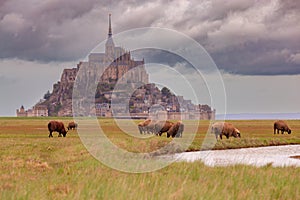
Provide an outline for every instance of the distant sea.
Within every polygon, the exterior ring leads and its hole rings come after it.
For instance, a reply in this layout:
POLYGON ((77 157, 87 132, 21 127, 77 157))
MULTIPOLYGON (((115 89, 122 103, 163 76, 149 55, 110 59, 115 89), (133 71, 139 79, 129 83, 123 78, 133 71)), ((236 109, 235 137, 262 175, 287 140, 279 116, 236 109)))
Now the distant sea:
POLYGON ((240 114, 225 114, 227 115, 221 114, 217 114, 216 117, 217 120, 224 119, 224 115, 225 117, 225 119, 230 120, 259 120, 259 119, 263 120, 272 119, 270 120, 283 119, 287 119, 285 120, 292 119, 300 119, 300 113, 242 113, 240 114))

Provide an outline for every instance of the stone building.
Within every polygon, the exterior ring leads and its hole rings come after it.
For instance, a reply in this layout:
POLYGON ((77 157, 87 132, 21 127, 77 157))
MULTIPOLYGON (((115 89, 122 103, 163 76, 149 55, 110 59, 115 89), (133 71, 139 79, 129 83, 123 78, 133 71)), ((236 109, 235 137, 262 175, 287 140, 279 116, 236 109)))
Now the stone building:
POLYGON ((16 112, 17 117, 27 117, 27 111, 25 110, 23 105, 19 108, 21 109, 17 109, 16 112))
POLYGON ((48 116, 48 111, 47 106, 43 105, 37 105, 32 107, 32 109, 25 110, 23 105, 22 104, 21 108, 16 110, 17 117, 39 117, 46 116, 44 117, 48 116))
POLYGON ((35 117, 48 116, 48 111, 47 106, 43 105, 35 105, 37 106, 33 106, 33 108, 28 110, 27 112, 27 116, 30 117, 35 117))
MULTIPOLYGON (((183 96, 176 96, 170 92, 167 88, 161 90, 154 84, 149 82, 149 76, 145 68, 145 60, 134 60, 130 51, 114 44, 111 23, 111 15, 109 15, 108 34, 104 52, 94 52, 88 55, 87 61, 80 61, 77 66, 71 69, 64 69, 60 80, 53 85, 53 90, 49 97, 44 101, 39 103, 34 106, 33 110, 29 110, 31 115, 68 116, 73 116, 72 105, 72 100, 75 99, 78 104, 74 105, 81 111, 77 115, 84 116, 119 117, 127 117, 146 118, 151 115, 171 119, 214 119, 215 111, 206 105, 194 105, 191 100, 184 99, 183 96), (128 99, 128 91, 126 87, 136 88, 129 101, 129 105, 125 104, 128 99), (78 96, 73 94, 74 83, 76 86, 76 92, 80 91, 78 96), (121 87, 117 89, 115 87, 116 83, 123 85, 125 89, 121 87), (112 101, 116 95, 119 102, 112 101), (95 105, 89 104, 93 97, 95 105), (81 92, 85 93, 94 96, 81 95, 81 92), (143 85, 140 87, 134 87, 136 82, 138 86, 143 85)), ((21 109, 17 112, 20 116, 25 115, 21 109)))
MULTIPOLYGON (((128 83, 128 80, 123 80, 125 73, 131 82, 141 82, 145 84, 149 82, 149 77, 144 65, 144 60, 135 60, 131 57, 131 53, 123 48, 115 45, 113 40, 111 22, 111 15, 109 15, 108 37, 105 46, 105 52, 102 53, 96 52, 89 54, 87 61, 80 61, 75 68, 63 70, 60 81, 53 85, 53 91, 49 99, 48 99, 40 105, 47 105, 49 110, 49 115, 54 116, 72 116, 72 94, 75 81, 82 86, 81 90, 91 90, 94 88, 88 84, 92 83, 99 82, 100 88, 108 85, 110 87, 104 90, 96 91, 96 93, 99 93, 96 99, 96 104, 108 103, 107 95, 111 94, 111 88, 117 83, 128 83)), ((100 113, 99 109, 97 109, 97 113, 100 113)), ((81 101, 85 101, 84 97, 81 101)), ((90 113, 84 113, 88 115, 90 113)))
POLYGON ((136 61, 131 57, 131 53, 123 48, 118 46, 115 46, 112 35, 111 20, 111 15, 109 15, 109 22, 108 37, 105 46, 105 53, 93 53, 89 54, 87 61, 80 62, 77 66, 77 70, 82 69, 80 74, 77 75, 78 82, 85 81, 84 79, 88 78, 89 81, 98 80, 100 84, 103 83, 115 83, 117 82, 122 83, 125 73, 127 78, 131 82, 141 82, 146 84, 149 83, 149 78, 148 74, 145 69, 144 64, 144 60, 136 61), (101 75, 101 77, 97 76, 101 75))

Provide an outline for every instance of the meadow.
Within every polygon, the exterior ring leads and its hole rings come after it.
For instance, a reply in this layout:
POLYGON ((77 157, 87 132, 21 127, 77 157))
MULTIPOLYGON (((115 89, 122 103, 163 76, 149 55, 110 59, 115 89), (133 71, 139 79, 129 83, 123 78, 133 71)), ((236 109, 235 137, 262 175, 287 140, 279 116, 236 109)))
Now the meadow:
MULTIPOLYGON (((294 167, 274 168, 270 165, 260 168, 240 165, 227 167, 208 167, 200 162, 189 163, 181 162, 174 163, 162 169, 153 172, 136 174, 121 172, 107 167, 90 155, 82 143, 76 131, 69 131, 66 138, 60 137, 55 132, 53 138, 48 138, 47 122, 52 119, 63 121, 66 125, 73 118, 0 118, 0 199, 7 199, 297 199, 300 195, 299 179, 300 169, 294 167)), ((292 144, 300 144, 300 120, 289 120, 288 124, 292 130, 292 134, 273 134, 273 120, 243 120, 239 121, 231 121, 241 132, 242 138, 234 138, 219 140, 212 149, 221 149, 262 146, 292 144)), ((152 137, 143 139, 124 134, 116 125, 112 119, 98 119, 108 138, 118 146, 132 152, 151 152, 170 142, 172 138, 166 138, 165 134, 161 137, 152 137)), ((209 121, 201 121, 194 139, 187 151, 200 150, 209 125, 209 121)), ((183 137, 188 136, 195 121, 185 121, 186 129, 183 137)), ((136 128, 132 134, 139 134, 136 128)))

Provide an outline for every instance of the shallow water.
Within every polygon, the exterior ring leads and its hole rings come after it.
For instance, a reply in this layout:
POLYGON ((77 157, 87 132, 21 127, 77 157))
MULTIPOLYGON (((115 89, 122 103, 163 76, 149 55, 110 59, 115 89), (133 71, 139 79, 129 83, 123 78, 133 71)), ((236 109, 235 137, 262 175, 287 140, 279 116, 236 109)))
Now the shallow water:
POLYGON ((300 159, 291 158, 291 156, 300 156, 300 145, 286 145, 284 146, 275 146, 252 148, 233 149, 225 150, 212 150, 208 151, 188 152, 180 153, 173 155, 177 161, 183 161, 192 162, 200 160, 207 166, 227 166, 240 164, 249 165, 260 167, 270 164, 275 167, 293 166, 300 167, 300 159))

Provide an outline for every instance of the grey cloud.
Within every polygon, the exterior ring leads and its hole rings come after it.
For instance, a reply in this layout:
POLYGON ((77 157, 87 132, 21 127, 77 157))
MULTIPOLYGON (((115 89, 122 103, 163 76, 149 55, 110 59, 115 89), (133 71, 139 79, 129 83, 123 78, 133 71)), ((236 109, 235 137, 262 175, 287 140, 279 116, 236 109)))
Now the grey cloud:
POLYGON ((18 82, 18 79, 14 78, 15 77, 10 77, 0 74, 0 85, 12 85, 18 82))
MULTIPOLYGON (((115 33, 134 28, 149 26, 157 26, 175 29, 192 37, 205 47, 211 55, 220 69, 231 73, 252 75, 300 74, 298 54, 300 53, 300 27, 299 23, 300 17, 300 2, 291 0, 271 1, 240 0, 224 1, 220 0, 192 1, 185 1, 175 0, 166 2, 161 0, 145 1, 132 0, 119 2, 115 1, 100 1, 92 0, 83 2, 78 0, 66 0, 62 1, 56 0, 41 1, 35 5, 20 3, 20 0, 0 1, 0 58, 18 58, 26 60, 36 60, 41 62, 78 60, 86 56, 95 45, 106 38, 107 30, 107 13, 113 13, 113 32, 115 33)), ((170 61, 172 65, 176 62, 170 61)))
POLYGON ((296 53, 298 54, 293 54, 291 55, 289 61, 290 59, 290 62, 297 64, 299 64, 300 66, 300 53, 296 53))
POLYGON ((204 70, 200 72, 203 72, 208 73, 212 71, 214 71, 208 67, 210 66, 200 67, 202 68, 194 66, 187 60, 179 55, 176 54, 165 50, 148 48, 149 49, 143 49, 139 50, 131 51, 131 55, 137 60, 141 60, 144 59, 146 64, 148 63, 155 64, 165 65, 165 66, 174 68, 178 72, 183 75, 192 74, 196 72, 196 70, 204 70))
POLYGON ((144 49, 132 51, 131 53, 133 57, 137 60, 145 59, 145 62, 148 63, 157 63, 165 65, 172 66, 176 65, 176 63, 181 63, 186 62, 185 59, 171 52, 163 50, 157 49, 147 48, 149 49, 144 49))
POLYGON ((300 9, 300 3, 299 1, 291 0, 280 0, 279 3, 280 1, 280 6, 278 10, 279 13, 283 13, 292 12, 290 11, 294 12, 298 12, 300 9))
POLYGON ((63 0, 65 1, 56 0, 42 1, 33 6, 30 1, 24 5, 20 3, 20 0, 11 0, 3 3, 0 8, 1 13, 0 22, 0 39, 1 43, 0 50, 0 58, 17 58, 27 60, 35 60, 43 62, 56 61, 73 61, 83 58, 100 42, 106 38, 107 30, 107 21, 108 13, 113 13, 113 29, 114 33, 139 26, 146 26, 154 20, 156 16, 145 14, 145 10, 148 13, 158 10, 159 4, 152 3, 151 1, 144 4, 140 1, 119 2, 113 1, 100 1, 92 0, 84 2, 77 0, 63 0), (148 5, 149 9, 142 7, 148 5))
POLYGON ((214 30, 209 31, 206 38, 198 41, 202 42, 217 63, 218 67, 228 72, 239 74, 256 75, 300 74, 299 64, 291 62, 291 57, 300 51, 299 45, 300 41, 300 29, 299 24, 300 16, 296 5, 290 6, 286 6, 283 1, 276 5, 275 1, 270 1, 266 2, 262 1, 242 11, 233 11, 226 17, 222 21, 221 25, 214 30))
MULTIPOLYGON (((96 45, 97 41, 96 34, 102 28, 101 24, 94 26, 92 25, 104 20, 94 19, 90 16, 94 8, 99 6, 94 0, 87 3, 82 3, 82 1, 67 1, 44 1, 34 6, 29 3, 24 5, 23 10, 18 1, 11 1, 3 4, 1 8, 2 18, 0 18, 0 39, 1 43, 0 50, 0 58, 18 58, 26 60, 53 61, 58 61, 75 60, 86 55, 91 48, 96 45)), ((105 7, 107 3, 102 1, 100 8, 105 7)), ((103 16, 99 16, 106 20, 108 15, 103 16)))
POLYGON ((221 51, 213 53, 212 54, 217 65, 226 71, 234 74, 253 75, 268 75, 291 74, 300 74, 299 64, 297 68, 297 63, 293 62, 291 55, 293 50, 289 49, 288 46, 268 41, 258 41, 256 42, 250 42, 246 43, 242 46, 235 47, 229 48, 225 51, 221 51))

